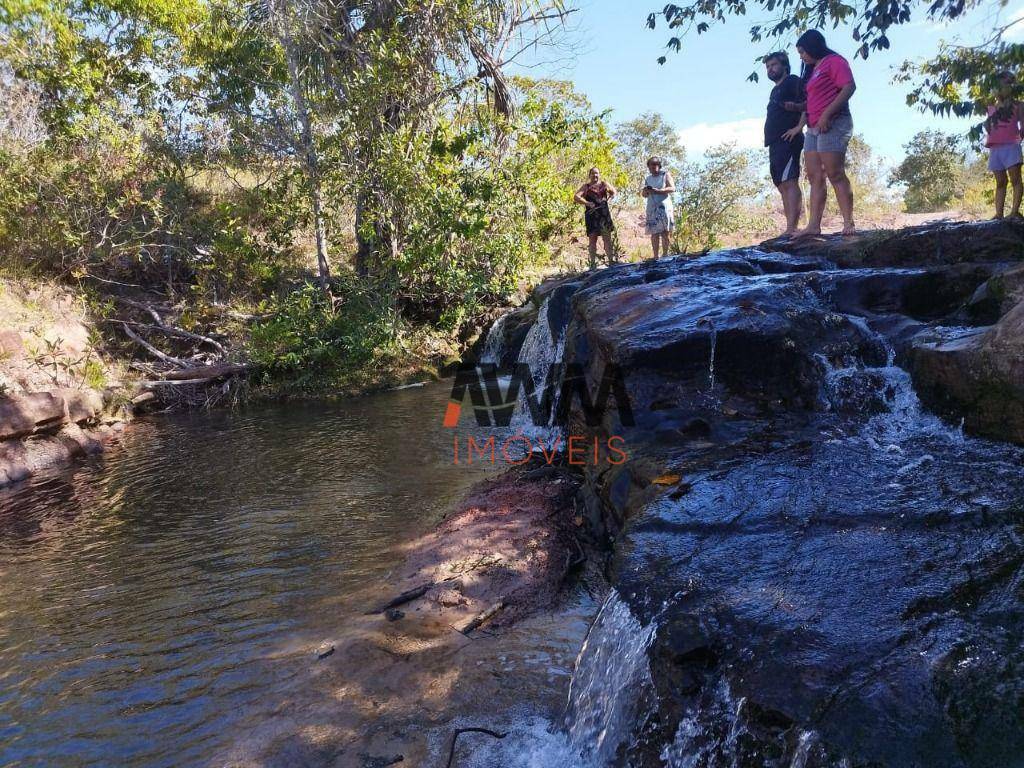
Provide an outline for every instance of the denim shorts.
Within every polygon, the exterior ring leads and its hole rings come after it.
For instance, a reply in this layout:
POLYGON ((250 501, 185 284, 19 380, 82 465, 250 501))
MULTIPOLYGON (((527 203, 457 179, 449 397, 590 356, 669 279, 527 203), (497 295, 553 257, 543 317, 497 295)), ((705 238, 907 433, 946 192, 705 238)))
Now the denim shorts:
POLYGON ((1020 143, 1013 143, 1011 144, 1001 144, 989 147, 989 151, 988 170, 995 172, 1004 171, 1014 166, 1022 164, 1022 149, 1020 143))
POLYGON ((853 124, 852 117, 848 114, 835 116, 832 120, 827 133, 820 133, 814 128, 809 128, 806 134, 804 152, 834 152, 841 153, 845 152, 853 133, 853 124))

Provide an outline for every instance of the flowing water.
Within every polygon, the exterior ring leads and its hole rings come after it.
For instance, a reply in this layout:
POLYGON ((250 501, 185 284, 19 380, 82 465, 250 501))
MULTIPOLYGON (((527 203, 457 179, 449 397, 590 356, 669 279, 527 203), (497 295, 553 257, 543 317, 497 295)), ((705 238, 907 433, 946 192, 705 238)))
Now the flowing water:
MULTIPOLYGON (((722 573, 751 570, 747 584, 720 578, 737 604, 757 606, 757 592, 786 594, 797 620, 822 620, 823 628, 854 647, 869 647, 877 630, 858 601, 878 589, 894 594, 907 588, 896 574, 891 585, 877 573, 906 557, 900 546, 917 547, 916 520, 926 529, 949 512, 954 520, 971 521, 1011 513, 1024 495, 1024 451, 1016 447, 966 437, 959 426, 946 423, 922 408, 907 371, 897 365, 895 349, 862 316, 842 315, 878 347, 870 359, 818 360, 825 374, 818 413, 812 415, 802 435, 793 435, 795 450, 740 458, 713 468, 685 498, 686 507, 667 496, 640 513, 629 535, 620 578, 633 597, 627 602, 614 590, 600 611, 578 657, 562 723, 527 716, 508 723, 510 734, 504 741, 485 743, 474 755, 472 765, 517 768, 594 768, 632 764, 621 756, 636 746, 653 751, 639 742, 655 705, 648 652, 659 632, 660 616, 671 612, 676 589, 693 578, 714 580, 722 573), (796 566, 787 565, 798 547, 818 548, 800 566, 827 572, 846 569, 841 535, 822 544, 809 535, 805 544, 800 533, 834 525, 850 528, 849 540, 877 536, 877 564, 860 564, 841 580, 844 589, 821 600, 814 572, 781 585, 796 566), (801 520, 775 547, 740 557, 731 547, 729 534, 705 534, 697 520, 718 521, 719 514, 704 509, 739 510, 755 523, 732 534, 737 539, 771 538, 771 526, 760 521, 801 520), (909 528, 902 538, 889 536, 888 529, 909 528), (636 604, 662 607, 634 614, 636 604)), ((674 733, 652 752, 666 768, 743 764, 740 750, 749 748, 749 701, 733 692, 724 676, 704 691, 700 704, 683 717, 674 733)), ((543 364, 562 351, 547 326, 545 305, 519 360, 543 364)), ((786 765, 796 768, 823 763, 818 732, 799 730, 786 765)), ((707 384, 714 391, 717 331, 710 318, 707 384)), ((722 282, 781 281, 786 277, 720 278, 722 282)), ((759 639, 754 635, 743 639, 753 650, 759 639)))
MULTIPOLYGON (((560 371, 565 343, 564 334, 553 335, 548 316, 550 300, 545 299, 538 311, 537 319, 528 331, 516 362, 528 364, 532 375, 536 399, 542 398, 549 384, 553 386, 548 394, 551 400, 550 412, 553 416, 557 412, 560 389, 557 378, 553 376, 549 379, 549 373, 554 365, 560 371)), ((526 400, 527 394, 525 388, 520 388, 519 403, 512 418, 511 431, 525 435, 535 445, 542 443, 547 446, 558 445, 561 432, 559 427, 534 424, 526 400)), ((492 339, 500 336, 500 327, 498 332, 491 330, 485 346, 492 349, 492 339)), ((500 339, 493 343, 493 354, 500 354, 500 339)))
POLYGON ((482 474, 484 465, 452 467, 450 434, 439 428, 449 388, 439 384, 332 404, 289 405, 155 420, 134 425, 104 459, 0 492, 0 765, 160 766, 201 764, 268 716, 281 698, 304 684, 316 644, 344 630, 346 592, 387 576, 402 557, 393 547, 431 525, 482 474))

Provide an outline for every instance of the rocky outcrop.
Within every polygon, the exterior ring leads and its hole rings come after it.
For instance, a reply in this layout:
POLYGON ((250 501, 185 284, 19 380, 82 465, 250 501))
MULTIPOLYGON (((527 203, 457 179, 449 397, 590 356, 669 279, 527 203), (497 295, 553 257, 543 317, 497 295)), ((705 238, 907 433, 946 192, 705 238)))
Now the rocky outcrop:
POLYGON ((120 417, 114 415, 115 387, 118 370, 97 352, 83 302, 66 288, 51 284, 1 279, 0 284, 0 486, 20 481, 46 468, 67 463, 75 457, 96 452, 117 433, 120 417))
POLYGON ((49 391, 19 394, 0 397, 0 486, 23 480, 45 468, 61 465, 78 456, 101 451, 104 443, 113 437, 120 428, 121 420, 113 417, 104 418, 104 396, 93 390, 54 389, 49 391))
POLYGON ((788 253, 824 257, 844 268, 868 267, 883 268, 946 265, 961 263, 1004 263, 1024 261, 1024 221, 1016 218, 983 222, 926 224, 894 231, 883 230, 863 233, 856 237, 827 236, 796 241, 769 241, 766 245, 784 248, 788 253))
POLYGON ((610 402, 595 427, 578 399, 572 403, 567 430, 622 436, 631 460, 622 465, 588 467, 583 491, 590 521, 615 541, 610 578, 640 620, 657 626, 649 651, 654 705, 620 755, 634 765, 922 766, 956 768, 1015 764, 1024 748, 1023 562, 1020 535, 1024 451, 971 439, 921 408, 908 367, 927 405, 946 402, 948 413, 965 412, 968 431, 1011 437, 1019 395, 1005 384, 1021 381, 1022 309, 1010 308, 1015 262, 1024 257, 1024 228, 1017 221, 923 228, 851 241, 832 240, 736 251, 615 267, 561 281, 542 314, 564 344, 564 361, 582 366, 592 392, 610 364, 623 370, 632 419, 610 402), (970 397, 985 380, 995 382, 981 400, 970 397))
POLYGON ((1019 303, 994 325, 986 328, 959 329, 953 333, 922 333, 914 341, 910 361, 916 387, 923 401, 937 411, 962 420, 965 429, 974 434, 1024 444, 1024 303, 1019 303))

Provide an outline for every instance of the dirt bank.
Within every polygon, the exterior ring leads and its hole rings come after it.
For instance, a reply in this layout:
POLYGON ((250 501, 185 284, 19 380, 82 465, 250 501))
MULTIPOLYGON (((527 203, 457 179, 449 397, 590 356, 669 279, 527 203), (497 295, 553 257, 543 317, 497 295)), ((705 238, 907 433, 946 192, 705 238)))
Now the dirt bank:
POLYGON ((69 289, 45 282, 4 279, 0 281, 0 487, 21 480, 49 468, 64 465, 76 457, 101 451, 117 437, 131 412, 123 392, 124 367, 103 354, 97 348, 86 302, 69 289))
MULTIPOLYGON (((520 467, 482 483, 434 529, 400 547, 406 558, 391 580, 345 597, 340 612, 353 617, 338 636, 297 650, 309 659, 310 677, 302 692, 280 705, 281 716, 242 738, 236 750, 216 764, 236 766, 325 765, 361 768, 378 765, 444 765, 455 729, 468 726, 494 727, 514 712, 556 721, 561 715, 575 658, 596 608, 603 582, 585 555, 586 542, 573 500, 578 488, 578 476, 558 468, 520 467), (387 613, 379 610, 403 593, 418 594, 387 613), (496 605, 503 606, 472 630, 466 627, 496 605)), ((468 734, 459 739, 455 766, 473 750, 474 740, 488 736, 468 734)))

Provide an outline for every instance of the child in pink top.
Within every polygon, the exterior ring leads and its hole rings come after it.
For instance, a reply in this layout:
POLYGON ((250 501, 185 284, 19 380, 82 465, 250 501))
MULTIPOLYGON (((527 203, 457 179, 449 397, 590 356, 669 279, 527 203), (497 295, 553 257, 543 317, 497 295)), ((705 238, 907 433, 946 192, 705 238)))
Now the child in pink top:
POLYGON ((995 177, 996 183, 995 201, 996 219, 1003 219, 1008 181, 1013 185, 1013 199, 1011 216, 1019 216, 1024 189, 1021 174, 1022 156, 1021 142, 1022 138, 1022 107, 1013 97, 1015 79, 1011 72, 1001 72, 998 76, 1000 82, 999 103, 988 107, 988 117, 985 124, 987 133, 986 145, 989 149, 988 167, 995 177))

